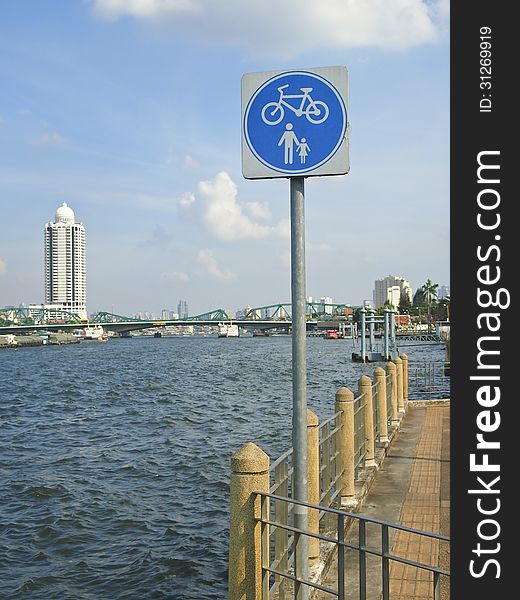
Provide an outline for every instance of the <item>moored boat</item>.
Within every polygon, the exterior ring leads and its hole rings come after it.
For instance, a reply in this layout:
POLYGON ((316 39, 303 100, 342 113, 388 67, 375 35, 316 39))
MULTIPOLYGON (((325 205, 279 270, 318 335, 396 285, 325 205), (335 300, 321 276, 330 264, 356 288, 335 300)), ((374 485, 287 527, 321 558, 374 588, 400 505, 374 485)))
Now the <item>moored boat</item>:
POLYGON ((338 331, 336 330, 326 330, 323 337, 326 339, 338 339, 338 331))
POLYGON ((218 323, 218 337, 239 337, 239 329, 238 325, 230 323, 229 324, 223 323, 218 323))

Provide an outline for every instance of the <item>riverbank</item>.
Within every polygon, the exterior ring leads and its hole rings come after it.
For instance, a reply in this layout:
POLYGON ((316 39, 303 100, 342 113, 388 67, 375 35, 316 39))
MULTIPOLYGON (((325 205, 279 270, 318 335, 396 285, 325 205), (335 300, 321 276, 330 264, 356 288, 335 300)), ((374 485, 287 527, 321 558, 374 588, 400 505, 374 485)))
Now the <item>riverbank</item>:
POLYGON ((0 335, 0 348, 14 348, 38 346, 53 345, 57 345, 77 343, 81 341, 78 336, 68 333, 51 333, 43 335, 28 334, 26 335, 14 335, 10 334, 6 335, 0 335))

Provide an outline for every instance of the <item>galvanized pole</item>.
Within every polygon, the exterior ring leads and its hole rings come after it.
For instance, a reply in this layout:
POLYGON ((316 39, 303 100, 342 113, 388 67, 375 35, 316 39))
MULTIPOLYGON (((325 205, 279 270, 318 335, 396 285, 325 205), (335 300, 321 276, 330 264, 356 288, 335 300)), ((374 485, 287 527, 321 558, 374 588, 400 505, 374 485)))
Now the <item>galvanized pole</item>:
POLYGON ((389 312, 387 308, 385 308, 384 311, 384 360, 387 361, 389 360, 389 319, 388 312, 389 312))
POLYGON ((374 351, 374 323, 375 313, 373 309, 369 309, 368 311, 369 325, 369 340, 370 340, 369 344, 370 348, 369 348, 371 352, 374 351))
POLYGON ((395 315, 395 310, 396 309, 392 308, 389 310, 390 328, 390 345, 392 350, 395 351, 397 350, 396 339, 395 315))
POLYGON ((365 337, 366 321, 365 317, 366 313, 366 309, 362 307, 361 311, 361 335, 360 340, 361 338, 361 359, 363 363, 366 361, 366 339, 365 337))
MULTIPOLYGON (((291 214, 291 288, 292 310, 292 368, 293 390, 292 439, 293 451, 293 499, 303 502, 308 502, 307 440, 306 355, 306 322, 305 267, 305 230, 304 207, 304 177, 290 177, 291 214)), ((295 562, 297 579, 308 579, 308 537, 296 535, 295 562)), ((294 505, 294 524, 297 529, 308 530, 308 511, 306 507, 294 505)), ((296 583, 294 589, 294 599, 299 600, 308 600, 309 587, 296 583)))

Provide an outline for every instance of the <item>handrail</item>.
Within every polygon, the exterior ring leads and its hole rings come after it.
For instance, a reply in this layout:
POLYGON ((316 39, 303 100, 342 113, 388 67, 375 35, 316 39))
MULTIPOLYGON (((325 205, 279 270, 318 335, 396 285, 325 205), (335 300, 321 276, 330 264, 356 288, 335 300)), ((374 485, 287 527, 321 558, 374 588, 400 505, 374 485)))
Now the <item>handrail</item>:
POLYGON ((434 578, 429 580, 433 586, 433 599, 440 600, 440 576, 450 577, 450 571, 439 566, 428 564, 397 555, 391 552, 389 530, 391 529, 422 536, 441 542, 450 542, 450 538, 443 535, 416 529, 397 523, 393 523, 380 519, 329 507, 321 506, 269 493, 257 491, 253 493, 261 499, 261 515, 254 518, 255 522, 260 523, 262 530, 262 600, 269 600, 272 592, 281 591, 286 598, 284 581, 288 580, 299 586, 304 585, 310 588, 323 591, 341 600, 346 600, 346 549, 359 552, 359 599, 365 599, 368 570, 366 554, 381 558, 381 588, 379 597, 383 600, 390 600, 390 561, 430 572, 434 578), (289 569, 287 561, 277 560, 270 560, 268 528, 283 532, 286 538, 291 540, 291 546, 302 535, 331 544, 336 548, 338 565, 337 574, 337 588, 335 589, 297 575, 293 568, 289 569), (281 503, 300 506, 337 516, 336 537, 313 531, 298 528, 286 521, 282 522, 268 518, 266 499, 272 500, 271 504, 281 503), (380 526, 381 530, 381 549, 369 546, 366 542, 367 524, 380 526), (346 540, 346 521, 359 523, 358 539, 356 543, 346 540), (271 587, 269 581, 273 575, 275 582, 271 587))
MULTIPOLYGON (((405 532, 424 535, 431 538, 449 542, 451 538, 443 535, 416 529, 403 525, 364 515, 330 507, 325 507, 294 499, 260 491, 254 491, 256 495, 267 497, 274 500, 278 500, 310 508, 319 509, 325 512, 337 515, 342 515, 370 523, 392 527, 394 529, 400 530, 405 532)), ((319 537, 319 535, 311 532, 301 532, 313 537, 319 537)), ((255 520, 261 520, 258 516, 255 520)))

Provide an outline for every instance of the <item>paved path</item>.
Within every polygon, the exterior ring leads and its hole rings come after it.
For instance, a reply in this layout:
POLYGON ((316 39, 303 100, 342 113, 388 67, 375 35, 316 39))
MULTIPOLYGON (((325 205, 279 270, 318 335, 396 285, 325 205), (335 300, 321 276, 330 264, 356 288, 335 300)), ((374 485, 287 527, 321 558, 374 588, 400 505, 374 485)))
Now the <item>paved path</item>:
MULTIPOLYGON (((450 506, 449 485, 450 428, 449 405, 417 406, 410 405, 397 434, 359 513, 425 531, 449 535, 449 510, 450 506)), ((449 569, 449 548, 447 543, 395 530, 391 538, 392 553, 413 560, 449 569)), ((390 600, 431 600, 433 596, 432 575, 427 571, 392 562, 390 572, 390 600)), ((367 561, 367 600, 381 600, 381 562, 379 558, 368 556, 367 561)), ((348 551, 346 560, 348 600, 358 600, 359 594, 358 552, 348 551)), ((381 548, 380 527, 368 526, 367 531, 367 545, 376 548, 381 548)), ((336 589, 337 565, 333 564, 323 583, 329 587, 336 589)), ((449 599, 449 582, 444 576, 441 580, 441 598, 449 599)), ((348 533, 348 539, 357 544, 357 526, 348 533)), ((329 600, 332 596, 324 592, 314 597, 319 600, 329 600)))

